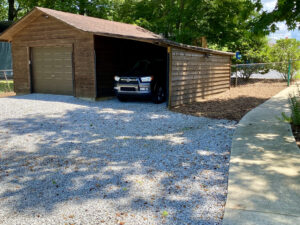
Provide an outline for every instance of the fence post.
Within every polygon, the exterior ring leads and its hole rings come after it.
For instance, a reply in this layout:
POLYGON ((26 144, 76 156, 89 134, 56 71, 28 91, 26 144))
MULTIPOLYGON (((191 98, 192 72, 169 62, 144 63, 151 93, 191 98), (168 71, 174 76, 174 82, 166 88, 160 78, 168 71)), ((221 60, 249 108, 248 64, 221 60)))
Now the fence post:
POLYGON ((236 66, 236 76, 235 83, 235 87, 237 87, 238 81, 238 66, 236 66))
POLYGON ((291 60, 289 60, 288 73, 287 86, 290 86, 290 77, 291 73, 290 75, 291 71, 291 60))
POLYGON ((10 91, 10 87, 7 77, 6 71, 2 71, 4 72, 4 75, 8 89, 8 91, 10 91))

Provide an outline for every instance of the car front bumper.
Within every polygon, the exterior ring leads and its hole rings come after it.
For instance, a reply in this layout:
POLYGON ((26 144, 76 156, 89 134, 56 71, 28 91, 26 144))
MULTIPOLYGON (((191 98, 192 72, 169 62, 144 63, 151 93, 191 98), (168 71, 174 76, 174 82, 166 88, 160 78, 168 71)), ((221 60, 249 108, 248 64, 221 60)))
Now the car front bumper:
POLYGON ((132 84, 116 83, 114 89, 116 95, 121 95, 138 96, 151 96, 152 94, 151 87, 151 83, 143 83, 139 82, 138 84, 132 84))

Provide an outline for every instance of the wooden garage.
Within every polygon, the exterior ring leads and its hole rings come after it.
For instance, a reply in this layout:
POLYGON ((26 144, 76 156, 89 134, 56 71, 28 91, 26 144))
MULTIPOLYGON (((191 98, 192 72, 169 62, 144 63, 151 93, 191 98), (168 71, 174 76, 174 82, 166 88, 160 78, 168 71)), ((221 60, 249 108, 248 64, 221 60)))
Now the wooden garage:
POLYGON ((232 53, 218 51, 192 46, 185 45, 170 41, 141 27, 117 22, 36 7, 18 22, 0 35, 0 40, 11 42, 12 48, 15 91, 17 94, 40 93, 71 95, 81 98, 94 99, 113 95, 113 77, 119 72, 126 71, 137 59, 150 58, 158 59, 163 62, 162 66, 167 84, 168 106, 171 107, 205 98, 210 95, 220 93, 230 88, 230 70, 232 53))

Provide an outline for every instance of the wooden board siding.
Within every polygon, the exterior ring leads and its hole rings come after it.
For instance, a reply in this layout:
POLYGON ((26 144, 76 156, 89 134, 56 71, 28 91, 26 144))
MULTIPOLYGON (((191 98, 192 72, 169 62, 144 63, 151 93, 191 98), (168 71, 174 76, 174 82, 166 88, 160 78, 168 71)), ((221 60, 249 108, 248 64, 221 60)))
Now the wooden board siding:
POLYGON ((30 66, 29 62, 31 58, 30 53, 32 47, 49 47, 53 46, 68 47, 73 47, 73 76, 74 94, 76 97, 91 98, 96 98, 95 77, 94 48, 94 39, 92 34, 80 31, 50 16, 47 18, 40 14, 37 18, 29 23, 12 38, 12 48, 13 64, 15 88, 16 94, 31 93, 32 89, 31 84, 30 66))
POLYGON ((231 60, 231 56, 210 54, 207 58, 203 53, 176 48, 172 48, 171 52, 170 73, 170 86, 169 107, 177 106, 182 104, 191 103, 201 99, 205 99, 206 97, 226 91, 230 88, 230 78, 231 60))
POLYGON ((31 93, 31 80, 29 74, 30 74, 29 61, 29 49, 25 46, 16 46, 13 42, 12 45, 13 66, 14 77, 13 75, 14 81, 14 91, 18 94, 26 94, 31 93))

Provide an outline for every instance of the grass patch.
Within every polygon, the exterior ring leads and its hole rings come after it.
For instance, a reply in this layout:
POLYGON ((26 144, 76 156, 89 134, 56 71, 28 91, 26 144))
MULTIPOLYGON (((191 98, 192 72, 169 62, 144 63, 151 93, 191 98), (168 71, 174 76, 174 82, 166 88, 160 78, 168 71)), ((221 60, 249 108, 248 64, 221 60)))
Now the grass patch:
POLYGON ((8 80, 8 82, 5 80, 0 80, 0 93, 12 92, 14 90, 13 81, 14 80, 8 80))

